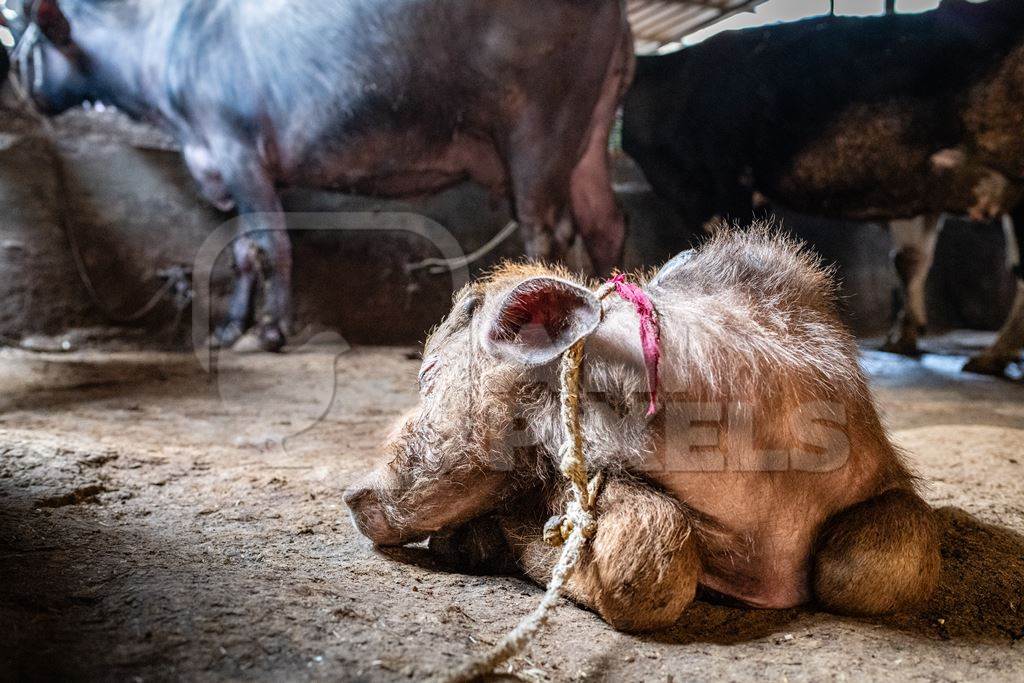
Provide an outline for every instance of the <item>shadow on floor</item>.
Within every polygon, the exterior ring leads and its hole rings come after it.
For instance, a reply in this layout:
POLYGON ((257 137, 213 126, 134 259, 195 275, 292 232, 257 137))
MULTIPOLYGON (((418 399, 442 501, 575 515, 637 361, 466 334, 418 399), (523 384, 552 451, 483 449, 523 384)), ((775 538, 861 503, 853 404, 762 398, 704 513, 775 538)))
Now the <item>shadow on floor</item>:
MULTIPOLYGON (((862 620, 930 638, 1005 642, 1020 640, 1024 634, 1024 536, 1007 529, 984 523, 961 509, 948 507, 936 511, 942 530, 942 548, 943 568, 939 587, 927 606, 919 614, 862 620)), ((698 602, 673 628, 652 637, 660 642, 731 644, 760 639, 785 631, 794 620, 810 612, 813 608, 786 610, 753 610, 698 602)))
MULTIPOLYGON (((983 522, 959 508, 946 507, 937 510, 942 536, 943 569, 938 589, 926 607, 918 614, 861 620, 929 638, 1011 642, 1024 638, 1024 535, 983 522)), ((673 628, 645 637, 656 642, 685 644, 702 643, 726 645, 758 640, 787 631, 795 620, 816 612, 813 606, 784 610, 758 610, 698 600, 673 628)), ((459 568, 445 563, 421 546, 381 550, 390 559, 415 565, 434 571, 459 572, 459 568)))
MULTIPOLYGON (((67 501, 58 507, 11 485, 0 470, 0 628, 0 681, 205 679, 210 680, 299 680, 319 644, 296 634, 286 613, 301 599, 297 590, 282 589, 278 582, 259 575, 263 562, 242 548, 233 564, 211 561, 205 550, 174 543, 144 527, 113 526, 102 522, 99 510, 117 505, 116 497, 101 501, 67 501)), ((311 583, 300 569, 289 579, 308 591, 311 583)), ((142 517, 148 512, 129 507, 125 514, 142 517)), ((325 605, 332 599, 316 594, 311 599, 325 605)), ((180 519, 175 522, 187 534, 188 522, 180 519)))

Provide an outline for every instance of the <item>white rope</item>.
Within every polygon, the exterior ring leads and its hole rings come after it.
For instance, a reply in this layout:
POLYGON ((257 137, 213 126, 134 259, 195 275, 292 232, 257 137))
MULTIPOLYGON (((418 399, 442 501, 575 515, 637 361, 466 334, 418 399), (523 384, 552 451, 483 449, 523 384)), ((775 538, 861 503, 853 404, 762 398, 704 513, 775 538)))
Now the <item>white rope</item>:
POLYGON ((457 270, 468 267, 481 260, 495 250, 518 231, 518 222, 510 221, 498 234, 474 252, 459 258, 448 259, 430 258, 415 263, 411 263, 406 266, 406 272, 410 274, 426 268, 431 275, 436 275, 457 270))

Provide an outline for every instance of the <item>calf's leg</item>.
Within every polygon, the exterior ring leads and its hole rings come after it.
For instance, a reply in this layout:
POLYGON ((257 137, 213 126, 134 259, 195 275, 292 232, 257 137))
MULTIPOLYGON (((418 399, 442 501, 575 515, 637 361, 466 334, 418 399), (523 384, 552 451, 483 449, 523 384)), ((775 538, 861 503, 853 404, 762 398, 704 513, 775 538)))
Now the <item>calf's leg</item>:
POLYGON ((999 333, 995 342, 992 346, 970 360, 964 367, 963 371, 998 376, 1003 376, 1008 365, 1019 358, 1020 349, 1024 344, 1024 211, 1018 210, 1012 215, 1012 230, 1007 230, 1009 248, 1015 248, 1017 261, 1015 271, 1017 282, 1015 299, 1009 316, 999 333))
POLYGON ((903 287, 904 303, 896 324, 882 350, 905 355, 916 355, 918 351, 918 339, 927 325, 925 286, 933 260, 939 232, 941 216, 923 216, 910 220, 891 221, 890 228, 894 244, 894 262, 903 287))
MULTIPOLYGON (((450 532, 432 535, 429 540, 429 550, 436 556, 452 565, 454 569, 466 572, 486 574, 496 574, 513 573, 518 570, 504 527, 508 520, 506 515, 490 515, 474 519, 450 532)), ((525 519, 521 514, 518 519, 525 519)))
POLYGON ((911 490, 893 489, 838 513, 826 523, 819 536, 813 560, 812 583, 818 602, 828 610, 841 614, 868 616, 906 611, 922 605, 932 594, 938 579, 940 564, 938 532, 932 509, 911 490))
MULTIPOLYGON (((640 483, 612 478, 605 485, 597 501, 598 526, 567 586, 567 596, 596 611, 615 629, 632 632, 649 631, 667 627, 676 622, 694 598, 701 567, 693 526, 687 512, 674 500, 640 483)), ((522 570, 539 584, 546 584, 561 551, 542 542, 542 520, 508 517, 501 522, 513 556, 522 570)))

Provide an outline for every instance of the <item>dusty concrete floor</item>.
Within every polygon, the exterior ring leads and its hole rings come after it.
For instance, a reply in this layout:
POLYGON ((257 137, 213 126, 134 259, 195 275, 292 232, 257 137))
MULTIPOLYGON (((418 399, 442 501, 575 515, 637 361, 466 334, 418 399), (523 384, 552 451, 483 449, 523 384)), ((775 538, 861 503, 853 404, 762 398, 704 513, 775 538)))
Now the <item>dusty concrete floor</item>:
MULTIPOLYGON (((193 356, 126 351, 46 355, 0 350, 0 679, 382 680, 429 677, 498 638, 536 604, 541 590, 516 578, 465 576, 435 565, 421 548, 378 554, 352 530, 341 502, 342 488, 373 463, 380 439, 398 413, 414 403, 417 363, 405 349, 360 349, 320 346, 275 357, 258 355, 222 357, 216 379, 202 372, 193 356)), ((923 614, 884 620, 853 620, 805 610, 757 611, 699 603, 671 630, 641 639, 615 633, 593 615, 567 604, 558 609, 551 628, 510 669, 525 680, 1022 680, 1024 658, 1024 384, 957 375, 953 358, 929 355, 920 363, 869 352, 864 356, 887 421, 931 486, 928 495, 943 519, 945 572, 940 590, 923 614)))

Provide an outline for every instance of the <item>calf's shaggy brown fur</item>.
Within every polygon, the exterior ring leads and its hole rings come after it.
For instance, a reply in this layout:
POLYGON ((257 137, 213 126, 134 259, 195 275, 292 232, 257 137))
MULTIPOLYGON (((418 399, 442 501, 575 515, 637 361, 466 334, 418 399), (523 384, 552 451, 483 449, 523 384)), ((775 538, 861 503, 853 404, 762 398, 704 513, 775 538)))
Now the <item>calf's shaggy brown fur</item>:
POLYGON ((428 341, 421 377, 421 404, 404 419, 388 446, 392 459, 345 495, 357 527, 378 545, 404 544, 430 537, 432 547, 472 567, 513 564, 538 582, 546 582, 558 552, 540 541, 544 519, 560 510, 566 495, 555 461, 563 439, 558 410, 557 358, 578 339, 586 338, 582 416, 587 458, 592 471, 603 470, 608 478, 598 498, 599 527, 568 587, 571 596, 621 630, 642 631, 671 625, 693 600, 698 586, 755 607, 787 607, 815 600, 830 611, 853 614, 876 614, 914 608, 930 595, 939 571, 938 539, 931 511, 915 492, 914 481, 884 432, 858 364, 856 344, 835 318, 832 279, 807 252, 762 227, 743 234, 722 233, 697 252, 680 255, 644 285, 658 311, 662 334, 661 391, 656 415, 647 418, 647 385, 634 308, 613 296, 602 305, 588 285, 561 271, 535 266, 507 266, 457 295, 452 313, 428 341))

